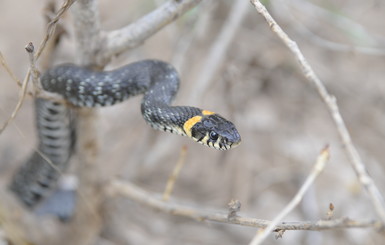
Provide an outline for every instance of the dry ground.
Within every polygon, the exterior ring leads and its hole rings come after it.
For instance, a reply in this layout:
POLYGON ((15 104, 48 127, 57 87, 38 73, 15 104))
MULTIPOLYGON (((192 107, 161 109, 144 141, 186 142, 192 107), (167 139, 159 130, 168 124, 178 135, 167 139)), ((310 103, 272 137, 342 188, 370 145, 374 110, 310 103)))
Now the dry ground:
MULTIPOLYGON (((107 176, 120 176, 150 191, 161 193, 177 159, 182 145, 187 145, 188 149, 185 165, 178 180, 173 197, 203 208, 226 210, 228 202, 234 197, 242 202, 241 214, 264 219, 272 219, 294 195, 312 167, 319 152, 326 144, 330 144, 331 158, 326 168, 300 205, 285 220, 290 221, 317 220, 325 217, 330 202, 335 205, 335 216, 363 220, 377 218, 366 192, 360 186, 340 143, 333 123, 315 89, 306 83, 294 59, 272 33, 251 5, 208 89, 192 104, 189 97, 210 50, 231 9, 232 1, 220 1, 214 6, 207 5, 193 11, 151 38, 141 46, 115 59, 109 68, 144 58, 156 58, 177 63, 182 74, 182 86, 175 104, 181 105, 190 104, 219 112, 233 121, 240 131, 243 142, 238 148, 227 152, 219 152, 194 143, 189 139, 154 131, 145 124, 140 114, 140 98, 135 98, 116 106, 100 109, 100 132, 103 144, 101 157, 107 176), (180 57, 186 42, 190 42, 186 53, 180 57), (194 30, 193 39, 187 36, 194 30)), ((317 0, 313 5, 299 1, 274 1, 268 7, 273 15, 292 38, 296 40, 316 72, 336 97, 343 116, 362 157, 379 188, 385 190, 384 167, 385 147, 385 60, 385 3, 379 0, 360 1, 356 0, 337 1, 317 0), (352 50, 348 52, 333 49, 335 42, 353 47, 362 46, 376 48, 372 54, 352 50)), ((105 244, 167 244, 247 244, 255 233, 256 229, 240 226, 198 222, 157 212, 123 198, 106 200, 104 212, 105 222, 102 234, 105 244)), ((39 44, 45 30, 42 12, 44 1, 20 1, 2 0, 0 4, 0 50, 17 76, 22 79, 28 67, 28 59, 23 47, 30 41, 39 44)), ((36 146, 33 109, 33 99, 29 97, 13 122, 0 137, 0 172, 1 202, 14 202, 4 190, 11 175, 36 146)), ((272 235, 266 244, 380 244, 383 238, 372 229, 353 229, 316 232, 296 231, 285 232, 283 239, 275 240, 272 235)), ((133 1, 111 0, 101 2, 101 16, 103 28, 110 30, 123 26, 156 7, 156 1, 133 1)), ((32 240, 47 241, 59 230, 54 219, 38 218, 41 227, 27 227, 32 223, 36 224, 36 217, 24 211, 17 214, 20 222, 25 224, 27 234, 32 240)), ((0 123, 4 122, 16 105, 19 89, 4 70, 0 68, 0 123)), ((63 23, 69 32, 61 46, 56 62, 74 61, 75 53, 70 19, 68 15, 63 23)))

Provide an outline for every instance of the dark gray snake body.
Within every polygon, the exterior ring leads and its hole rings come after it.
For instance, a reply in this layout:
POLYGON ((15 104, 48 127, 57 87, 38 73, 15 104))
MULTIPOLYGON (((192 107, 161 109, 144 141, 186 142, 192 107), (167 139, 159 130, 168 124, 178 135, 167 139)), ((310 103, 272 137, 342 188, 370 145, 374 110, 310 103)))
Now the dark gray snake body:
MULTIPOLYGON (((219 115, 210 111, 188 106, 170 106, 179 88, 179 77, 177 72, 170 64, 155 60, 144 60, 127 65, 112 71, 99 72, 71 64, 67 64, 54 67, 43 74, 40 80, 43 88, 48 91, 60 94, 70 103, 76 106, 83 107, 109 106, 123 101, 132 96, 144 93, 141 108, 142 115, 147 123, 156 129, 187 136, 202 144, 222 150, 226 150, 236 146, 240 143, 241 139, 237 130, 232 123, 219 115)), ((39 151, 49 158, 59 170, 64 170, 72 151, 73 141, 73 128, 70 118, 70 112, 65 106, 55 102, 45 101, 38 99, 36 104, 37 116, 37 126, 39 133, 39 151)), ((11 188, 24 203, 31 207, 38 203, 45 196, 56 182, 59 175, 57 170, 52 167, 39 153, 35 153, 28 161, 16 174, 11 184, 11 188)))
POLYGON ((68 164, 69 159, 72 153, 75 138, 74 135, 74 120, 70 109, 66 106, 60 103, 42 99, 35 99, 36 123, 39 143, 38 148, 14 176, 10 187, 27 206, 32 207, 43 198, 48 195, 56 183, 61 171, 65 170, 68 164))

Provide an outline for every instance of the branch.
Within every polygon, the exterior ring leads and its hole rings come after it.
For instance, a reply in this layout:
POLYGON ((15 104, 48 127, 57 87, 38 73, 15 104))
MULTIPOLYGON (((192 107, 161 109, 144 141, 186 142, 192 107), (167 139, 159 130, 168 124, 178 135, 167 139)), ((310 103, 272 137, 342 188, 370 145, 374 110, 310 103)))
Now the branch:
POLYGON ((201 101, 202 96, 221 65, 231 43, 243 19, 246 15, 248 9, 248 5, 247 1, 234 1, 231 11, 225 22, 222 26, 222 28, 213 45, 211 46, 210 51, 203 66, 201 70, 194 86, 194 89, 191 93, 189 102, 196 105, 197 101, 201 101))
MULTIPOLYGON (((77 129, 76 133, 77 143, 77 153, 78 157, 77 176, 79 179, 78 200, 73 221, 66 232, 62 232, 63 237, 69 236, 65 243, 67 244, 93 244, 102 227, 102 221, 100 211, 100 196, 98 191, 98 187, 103 179, 100 169, 103 165, 99 164, 99 155, 100 141, 98 125, 98 113, 97 109, 87 108, 77 108, 77 129), (77 234, 75 237, 70 234, 77 234), (83 228, 79 232, 79 227, 83 228)), ((73 22, 76 36, 77 54, 77 64, 84 66, 94 66, 96 57, 97 50, 100 45, 100 32, 101 32, 99 19, 98 4, 98 0, 78 0, 71 9, 73 16, 73 22)))
MULTIPOLYGON (((0 134, 5 130, 8 125, 17 115, 17 113, 20 109, 23 103, 25 97, 27 93, 27 87, 31 74, 32 73, 36 73, 35 63, 39 58, 41 54, 44 50, 47 44, 51 39, 54 33, 57 23, 61 17, 69 8, 75 0, 66 0, 61 7, 56 15, 53 19, 49 24, 44 38, 40 44, 38 49, 33 59, 30 54, 30 61, 31 65, 27 72, 22 84, 20 82, 11 70, 7 64, 2 54, 0 52, 0 62, 5 69, 12 78, 21 88, 21 93, 19 97, 19 100, 12 114, 11 115, 0 129, 0 134)), ((37 74, 33 74, 35 81, 37 78, 37 74)), ((30 94, 33 95, 33 93, 30 94)))
POLYGON ((349 159, 351 164, 357 175, 360 182, 368 192, 374 207, 384 225, 385 223, 385 204, 384 199, 373 180, 369 175, 365 165, 362 161, 358 152, 352 141, 350 134, 340 113, 336 102, 336 98, 328 92, 326 88, 307 61, 298 47, 298 45, 292 40, 288 36, 275 21, 262 4, 257 0, 251 0, 251 2, 259 13, 265 18, 271 29, 287 47, 292 53, 297 60, 304 76, 311 85, 315 86, 318 92, 330 113, 335 124, 343 145, 345 152, 349 159))
POLYGON ((37 91, 39 86, 38 81, 39 71, 37 70, 36 63, 34 46, 32 42, 30 42, 25 48, 28 53, 29 57, 30 64, 31 76, 33 87, 33 92, 36 93, 37 91))
MULTIPOLYGON (((29 81, 31 73, 31 67, 28 71, 22 84, 21 90, 20 92, 18 101, 11 115, 0 128, 0 134, 4 131, 12 120, 16 117, 18 112, 23 104, 27 91, 29 81)), ((30 56, 31 52, 27 49, 28 45, 26 46, 26 50, 30 56)))
POLYGON ((22 83, 21 82, 13 72, 6 61, 6 60, 2 53, 0 51, 0 62, 1 64, 8 74, 12 79, 13 80, 14 80, 19 87, 22 87, 22 83))
POLYGON ((275 230, 276 225, 287 215, 299 204, 306 192, 311 186, 320 173, 322 172, 326 164, 329 159, 329 149, 327 145, 321 152, 317 159, 316 163, 314 166, 312 171, 300 189, 294 197, 290 202, 262 232, 257 234, 250 243, 250 245, 257 245, 262 243, 273 230, 275 230))
POLYGON ((71 8, 74 18, 74 22, 73 22, 75 30, 77 50, 78 51, 77 60, 77 65, 88 66, 95 66, 96 54, 101 46, 100 41, 101 32, 98 5, 98 0, 78 0, 76 4, 75 3, 72 9, 71 8))
POLYGON ((179 158, 171 174, 168 179, 165 190, 163 194, 163 199, 164 201, 168 201, 173 191, 175 183, 180 173, 180 172, 184 165, 186 158, 187 151, 187 147, 185 144, 181 149, 179 158))
MULTIPOLYGON (((385 48, 380 48, 368 46, 356 45, 342 43, 329 40, 322 37, 312 30, 308 28, 304 22, 295 17, 292 10, 289 9, 287 2, 281 1, 277 1, 273 3, 282 13, 286 13, 293 23, 293 27, 302 35, 304 35, 312 40, 316 44, 324 48, 340 52, 356 53, 361 54, 377 56, 385 56, 385 48)), ((305 13, 317 13, 316 16, 318 15, 322 16, 322 19, 316 21, 325 21, 334 26, 337 25, 338 33, 344 33, 347 29, 350 32, 359 33, 360 36, 364 36, 370 43, 379 42, 376 37, 374 37, 363 28, 363 26, 344 16, 331 11, 328 11, 314 4, 307 1, 293 1, 289 3, 296 9, 305 13)))
MULTIPOLYGON (((156 198, 157 194, 147 192, 131 183, 119 180, 115 180, 106 186, 106 199, 109 199, 118 195, 124 196, 141 204, 162 212, 191 219, 202 222, 208 221, 246 226, 260 228, 266 228, 271 222, 271 221, 236 215, 229 217, 228 213, 221 211, 208 211, 192 207, 192 205, 186 205, 178 204, 174 201, 165 201, 160 198, 156 198)), ((381 222, 375 221, 356 221, 345 218, 340 218, 342 219, 312 221, 290 222, 282 222, 274 227, 273 231, 288 230, 309 230, 316 231, 340 228, 378 228, 381 224, 381 222)))
POLYGON ((113 57, 127 50, 138 46, 151 36, 168 24, 170 23, 189 10, 199 4, 202 0, 187 0, 179 1, 171 0, 161 6, 138 20, 120 29, 106 33, 104 35, 103 47, 99 54, 98 61, 97 59, 98 64, 105 64, 113 57))
POLYGON ((56 28, 58 22, 61 18, 67 11, 76 0, 66 0, 53 18, 48 25, 47 28, 45 36, 41 42, 37 51, 35 55, 35 59, 38 60, 45 48, 49 40, 51 39, 55 32, 56 28))

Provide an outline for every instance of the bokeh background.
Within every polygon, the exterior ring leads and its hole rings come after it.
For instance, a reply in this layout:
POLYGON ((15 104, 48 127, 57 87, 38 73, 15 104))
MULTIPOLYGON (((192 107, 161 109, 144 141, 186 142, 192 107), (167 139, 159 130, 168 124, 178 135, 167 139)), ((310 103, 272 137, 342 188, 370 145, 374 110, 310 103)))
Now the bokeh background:
MULTIPOLYGON (((272 220, 292 198, 310 171, 320 151, 326 144, 330 144, 331 156, 330 161, 302 202, 285 220, 289 221, 316 220, 325 218, 330 202, 335 206, 334 216, 362 220, 377 219, 374 209, 366 192, 360 185, 350 164, 344 153, 332 120, 315 89, 306 82, 293 56, 271 32, 266 23, 250 4, 236 30, 232 40, 207 87, 195 98, 193 92, 203 74, 210 53, 221 41, 218 36, 222 30, 229 27, 226 22, 237 1, 218 1, 206 1, 149 39, 139 47, 115 58, 106 69, 110 69, 139 59, 155 58, 168 61, 177 67, 181 74, 182 82, 179 94, 174 104, 197 106, 217 112, 232 120, 240 131, 243 143, 237 148, 227 152, 220 152, 197 144, 186 138, 155 131, 146 125, 140 114, 140 96, 115 106, 100 109, 101 160, 107 179, 117 177, 128 180, 151 192, 162 193, 183 145, 188 148, 185 164, 179 177, 172 197, 200 208, 226 211, 229 200, 238 199, 242 204, 240 215, 272 220)), ((338 1, 322 0, 264 1, 269 10, 283 28, 298 44, 306 57, 328 89, 336 98, 353 139, 370 173, 380 190, 385 190, 384 167, 385 147, 385 81, 385 2, 378 0, 344 0, 338 1)), ((104 224, 99 244, 247 244, 255 234, 256 229, 242 226, 199 222, 158 212, 122 197, 106 200, 103 205, 104 224)), ((0 172, 1 202, 7 207, 10 202, 13 208, 5 211, 17 217, 12 224, 21 227, 28 238, 41 244, 48 244, 66 224, 61 224, 53 217, 38 217, 23 209, 5 189, 10 177, 36 147, 33 105, 33 98, 27 97, 16 118, 0 136, 0 172)), ((23 47, 29 42, 40 43, 45 31, 43 12, 46 1, 19 1, 1 0, 0 5, 0 50, 19 79, 24 78, 29 60, 23 47)), ((265 244, 381 244, 384 238, 372 229, 344 229, 318 232, 302 231, 287 231, 279 241, 271 236, 265 244)), ((103 29, 108 31, 124 26, 160 5, 163 1, 115 0, 101 0, 100 15, 103 29)), ((15 107, 20 89, 4 70, 0 68, 0 123, 4 123, 15 107)), ((69 14, 61 21, 67 33, 59 47, 55 63, 74 62, 76 55, 71 18, 69 14)), ((68 172, 77 173, 73 165, 68 172)))

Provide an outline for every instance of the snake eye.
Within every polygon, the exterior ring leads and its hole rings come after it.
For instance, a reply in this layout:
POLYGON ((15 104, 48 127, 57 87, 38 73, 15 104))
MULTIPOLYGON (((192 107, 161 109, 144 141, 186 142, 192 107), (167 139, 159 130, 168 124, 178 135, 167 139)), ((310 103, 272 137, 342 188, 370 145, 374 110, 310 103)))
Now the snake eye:
POLYGON ((210 139, 214 141, 216 141, 217 140, 219 136, 218 135, 215 131, 210 131, 209 134, 210 139))

